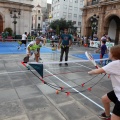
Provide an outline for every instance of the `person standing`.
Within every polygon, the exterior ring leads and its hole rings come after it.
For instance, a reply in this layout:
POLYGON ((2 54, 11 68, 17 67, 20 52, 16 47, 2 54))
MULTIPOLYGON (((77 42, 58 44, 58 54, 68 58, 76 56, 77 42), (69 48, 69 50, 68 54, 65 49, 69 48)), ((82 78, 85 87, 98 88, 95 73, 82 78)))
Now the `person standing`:
POLYGON ((22 39, 19 47, 17 48, 20 49, 21 45, 24 44, 25 45, 25 49, 26 49, 27 41, 27 32, 26 32, 22 35, 22 39))
MULTIPOLYGON (((69 48, 72 44, 72 39, 70 34, 68 34, 68 28, 65 28, 64 30, 64 34, 61 35, 58 46, 58 48, 59 50, 61 45, 61 49, 60 62, 63 60, 64 51, 65 53, 65 61, 68 61, 68 58, 69 48)), ((66 66, 68 66, 68 63, 65 63, 66 66)), ((60 66, 63 64, 61 63, 58 65, 60 66)))
MULTIPOLYGON (((100 59, 104 59, 103 58, 104 54, 107 53, 106 40, 102 40, 101 50, 100 59)), ((100 62, 101 66, 102 64, 102 60, 100 62)))

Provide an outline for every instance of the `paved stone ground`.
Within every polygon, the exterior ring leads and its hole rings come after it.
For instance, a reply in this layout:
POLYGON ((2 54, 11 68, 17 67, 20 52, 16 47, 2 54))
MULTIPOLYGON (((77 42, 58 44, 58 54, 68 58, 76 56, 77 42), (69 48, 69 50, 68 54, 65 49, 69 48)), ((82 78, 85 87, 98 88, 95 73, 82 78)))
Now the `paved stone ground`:
MULTIPOLYGON (((102 81, 93 88, 91 92, 87 91, 79 94, 72 93, 68 96, 67 97, 65 93, 61 93, 57 95, 55 90, 41 83, 38 78, 37 78, 29 71, 24 67, 20 63, 25 55, 0 55, 0 120, 98 120, 100 119, 96 116, 103 110, 97 105, 98 103, 102 108, 101 97, 101 96, 112 89, 111 83, 109 79, 105 76, 102 81), (89 100, 90 99, 96 103, 96 104, 95 104, 89 100), (85 98, 84 95, 88 97, 89 98, 85 98)), ((70 89, 69 89, 68 85, 72 86, 73 87, 79 85, 84 82, 88 80, 94 76, 90 76, 85 72, 74 72, 80 70, 84 71, 88 71, 90 68, 94 68, 92 64, 89 62, 85 63, 70 63, 68 67, 63 66, 61 68, 57 65, 44 65, 44 75, 48 75, 50 73, 54 74, 64 72, 72 72, 68 74, 61 74, 45 78, 46 81, 52 84, 57 85, 63 86, 72 92, 76 92, 74 90, 70 89), (62 80, 63 82, 60 81, 62 80)), ((95 50, 92 48, 87 48, 74 46, 70 51, 69 56, 69 60, 81 60, 78 58, 76 58, 71 55, 74 53, 84 53, 85 50, 93 52, 95 50)), ((54 57, 50 54, 41 54, 43 61, 59 61, 59 53, 57 53, 57 58, 51 58, 54 57)), ((97 76, 93 81, 88 84, 87 84, 85 88, 89 87, 98 81, 102 76, 102 75, 97 76)), ((79 86, 80 87, 75 87, 76 90, 80 90, 84 89, 79 86)), ((111 109, 112 107, 114 105, 111 105, 111 109)))

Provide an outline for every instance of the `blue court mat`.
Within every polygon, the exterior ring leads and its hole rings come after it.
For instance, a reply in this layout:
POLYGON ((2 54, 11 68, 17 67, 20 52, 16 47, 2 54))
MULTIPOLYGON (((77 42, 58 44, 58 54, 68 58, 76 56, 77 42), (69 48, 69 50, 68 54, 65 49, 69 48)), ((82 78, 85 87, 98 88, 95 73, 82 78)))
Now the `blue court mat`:
MULTIPOLYGON (((0 42, 0 54, 26 54, 26 50, 24 44, 23 44, 19 50, 17 49, 19 45, 18 42, 0 42)), ((45 48, 47 47, 43 46, 40 51, 40 53, 52 53, 53 51, 49 48, 45 48)))

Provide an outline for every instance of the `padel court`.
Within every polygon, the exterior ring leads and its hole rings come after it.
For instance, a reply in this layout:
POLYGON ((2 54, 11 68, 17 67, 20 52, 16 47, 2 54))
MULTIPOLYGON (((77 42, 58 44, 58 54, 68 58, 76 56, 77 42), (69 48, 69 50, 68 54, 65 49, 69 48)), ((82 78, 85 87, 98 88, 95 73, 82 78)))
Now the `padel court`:
MULTIPOLYGON (((72 55, 79 54, 75 50, 79 51, 83 51, 81 54, 84 54, 84 49, 85 48, 80 47, 70 50, 69 55, 69 62, 67 67, 63 63, 61 67, 58 65, 59 59, 59 52, 56 60, 51 59, 51 53, 47 51, 47 54, 41 53, 41 56, 43 64, 43 80, 49 84, 43 84, 37 76, 41 77, 31 66, 29 70, 24 67, 21 63, 25 54, 12 54, 14 53, 8 55, 4 53, 4 55, 0 55, 0 113, 0 120, 58 120, 99 120, 98 114, 103 111, 103 106, 101 102, 101 96, 112 90, 111 83, 107 75, 105 76, 101 74, 97 76, 93 75, 93 76, 88 75, 88 71, 95 68, 89 61, 83 61, 86 60, 72 55), (58 87, 63 88, 65 92, 57 92, 58 87), (91 87, 91 92, 87 89, 91 87), (85 83, 83 88, 81 85, 85 83), (56 89, 53 88, 56 87, 56 89)), ((87 50, 93 54, 94 50, 89 48, 87 50)), ((30 59, 30 63, 34 61, 33 59, 30 59)), ((0 49, 4 49, 0 45, 0 49)), ((14 44, 14 49, 17 46, 14 44)))
MULTIPOLYGON (((24 43, 18 51, 18 46, 19 46, 18 42, 0 42, 0 54, 25 54, 26 52, 26 50, 24 45, 24 43)), ((40 52, 43 53, 52 53, 52 50, 49 48, 42 46, 44 47, 42 47, 40 52)))

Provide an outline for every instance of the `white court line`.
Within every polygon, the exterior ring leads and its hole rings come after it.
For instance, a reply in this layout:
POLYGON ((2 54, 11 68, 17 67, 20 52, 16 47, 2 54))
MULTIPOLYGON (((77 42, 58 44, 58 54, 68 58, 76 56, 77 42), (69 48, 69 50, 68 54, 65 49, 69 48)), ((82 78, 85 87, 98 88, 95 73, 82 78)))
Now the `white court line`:
POLYGON ((77 92, 84 97, 97 106, 103 110, 104 110, 104 108, 94 101, 82 93, 80 92, 76 89, 71 86, 67 83, 62 80, 58 77, 46 69, 47 72, 52 75, 60 81, 72 89, 77 92))
MULTIPOLYGON (((4 72, 0 73, 0 76, 2 74, 6 74, 19 73, 30 72, 29 70, 25 71, 21 71, 9 72, 4 72)), ((34 71, 36 70, 32 70, 30 71, 34 71)))

